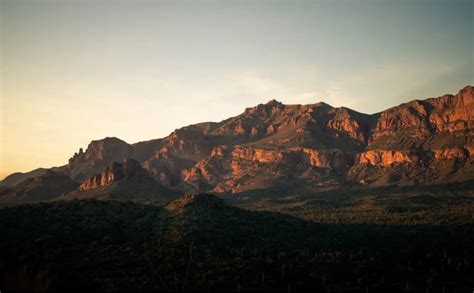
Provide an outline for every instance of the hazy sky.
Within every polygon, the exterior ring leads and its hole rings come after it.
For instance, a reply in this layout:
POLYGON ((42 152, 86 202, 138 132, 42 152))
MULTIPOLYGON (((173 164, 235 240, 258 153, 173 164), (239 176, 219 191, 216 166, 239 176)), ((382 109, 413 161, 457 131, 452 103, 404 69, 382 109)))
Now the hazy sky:
POLYGON ((241 112, 246 108, 275 98, 285 103, 312 103, 324 101, 334 106, 347 106, 362 112, 373 113, 406 101, 456 92, 465 85, 474 83, 474 26, 473 19, 474 1, 394 1, 218 1, 214 2, 194 1, 42 1, 0 0, 1 51, 0 68, 1 107, 0 112, 0 178, 7 173, 65 164, 70 156, 81 147, 85 148, 90 141, 108 136, 116 136, 130 143, 165 136, 176 128, 193 123, 212 120, 218 121, 241 112))

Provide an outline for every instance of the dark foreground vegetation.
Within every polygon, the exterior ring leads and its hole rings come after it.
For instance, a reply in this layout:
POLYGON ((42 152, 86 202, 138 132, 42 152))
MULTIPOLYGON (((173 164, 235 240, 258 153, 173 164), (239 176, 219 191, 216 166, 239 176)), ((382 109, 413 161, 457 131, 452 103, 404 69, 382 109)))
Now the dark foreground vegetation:
POLYGON ((468 221, 449 224, 410 224, 318 223, 278 213, 250 211, 230 206, 212 195, 189 196, 163 207, 126 202, 86 200, 65 202, 41 203, 0 209, 0 288, 4 293, 13 290, 84 290, 88 289, 112 291, 130 290, 195 291, 231 291, 262 290, 288 292, 304 291, 321 292, 381 292, 386 291, 409 292, 472 292, 474 285, 474 225, 468 221))

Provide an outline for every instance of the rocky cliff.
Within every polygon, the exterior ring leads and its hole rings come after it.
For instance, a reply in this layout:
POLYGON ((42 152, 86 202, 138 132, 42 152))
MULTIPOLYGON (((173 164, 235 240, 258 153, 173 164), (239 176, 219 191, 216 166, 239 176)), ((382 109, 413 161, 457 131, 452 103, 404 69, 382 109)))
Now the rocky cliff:
POLYGON ((141 167, 140 163, 133 159, 128 158, 121 162, 114 162, 99 173, 83 181, 77 190, 66 195, 63 199, 84 198, 111 199, 120 200, 129 200, 143 202, 165 202, 176 197, 176 192, 164 187, 154 180, 146 170, 141 167))
POLYGON ((107 167, 110 163, 124 160, 124 159, 132 156, 133 152, 132 146, 118 138, 108 137, 101 140, 92 141, 88 146, 85 153, 82 148, 70 158, 65 170, 73 179, 81 181, 90 176, 101 171, 103 168, 107 167))

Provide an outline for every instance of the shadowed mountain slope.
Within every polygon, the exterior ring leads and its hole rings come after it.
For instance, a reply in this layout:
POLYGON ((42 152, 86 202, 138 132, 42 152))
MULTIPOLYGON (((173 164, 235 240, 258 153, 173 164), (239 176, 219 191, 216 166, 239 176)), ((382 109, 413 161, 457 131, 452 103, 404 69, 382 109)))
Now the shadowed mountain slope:
POLYGON ((25 202, 33 202, 53 199, 66 194, 76 189, 79 184, 66 175, 61 173, 49 170, 45 170, 43 175, 26 179, 12 186, 4 187, 0 187, 0 202, 14 202, 18 203, 25 202))

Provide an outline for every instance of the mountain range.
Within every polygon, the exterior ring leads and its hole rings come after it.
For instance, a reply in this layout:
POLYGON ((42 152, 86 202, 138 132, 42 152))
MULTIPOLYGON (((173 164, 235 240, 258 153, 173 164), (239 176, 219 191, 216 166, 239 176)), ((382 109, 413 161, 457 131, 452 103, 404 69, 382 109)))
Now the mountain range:
POLYGON ((167 202, 188 191, 209 192, 217 194, 237 194, 258 191, 273 193, 310 192, 337 189, 361 189, 370 187, 424 185, 464 182, 474 180, 474 88, 469 85, 460 90, 457 94, 412 101, 371 115, 362 113, 343 107, 336 108, 324 103, 301 105, 286 105, 274 100, 247 109, 240 115, 218 122, 205 122, 177 129, 166 137, 132 144, 114 137, 92 141, 85 150, 80 148, 65 165, 48 169, 42 168, 25 173, 13 173, 0 182, 0 202, 19 201, 24 202, 54 199, 88 198, 130 200, 145 202, 167 202))

